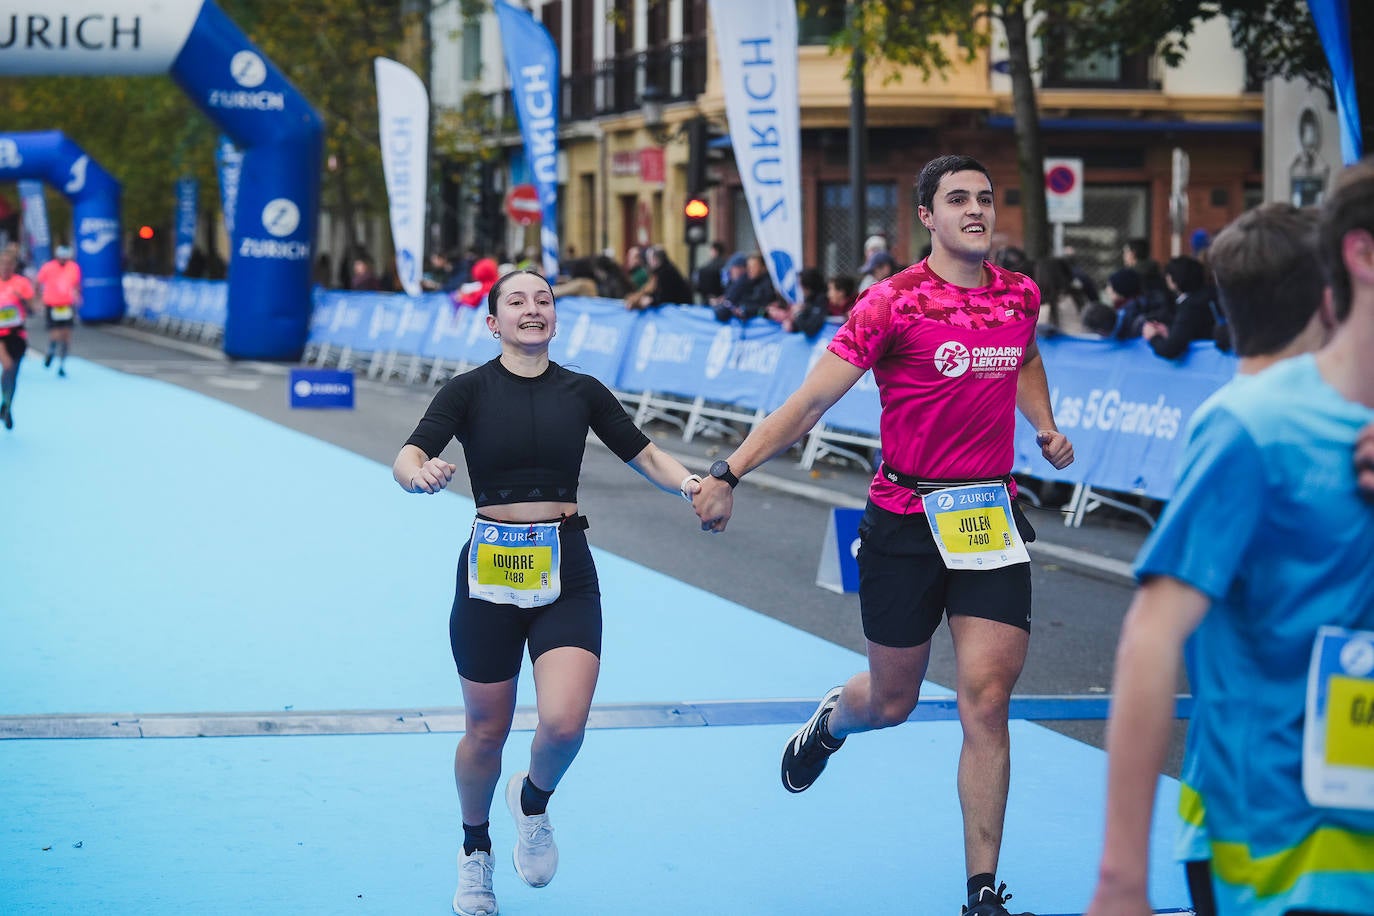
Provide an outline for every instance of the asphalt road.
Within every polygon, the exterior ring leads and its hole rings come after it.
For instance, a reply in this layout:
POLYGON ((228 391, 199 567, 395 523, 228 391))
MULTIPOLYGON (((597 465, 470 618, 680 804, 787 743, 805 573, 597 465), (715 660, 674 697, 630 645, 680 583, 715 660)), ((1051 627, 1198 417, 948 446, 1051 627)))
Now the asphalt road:
MULTIPOLYGON (((737 495, 735 515, 724 535, 703 534, 685 502, 656 491, 602 447, 588 445, 580 491, 580 506, 593 524, 588 534, 592 544, 859 652, 864 648, 856 594, 836 594, 813 584, 832 505, 860 505, 869 473, 853 465, 827 464, 810 473, 797 467, 798 451, 783 455, 745 480, 737 495)), ((1121 572, 1145 536, 1146 524, 1123 513, 1094 512, 1079 529, 1066 528, 1055 511, 1027 510, 1042 542, 1059 548, 1052 557, 1033 551, 1034 621, 1030 653, 1016 692, 1029 695, 1079 695, 1108 693, 1117 635, 1133 589, 1121 572), (1093 558, 1107 558, 1113 569, 1094 568, 1093 558)), ((379 462, 378 474, 389 474, 390 463, 428 404, 432 388, 361 380, 353 411, 292 410, 286 402, 287 365, 229 361, 215 350, 120 326, 86 326, 77 330, 73 353, 108 366, 194 390, 379 462)), ((733 448, 733 441, 700 439, 685 444, 676 428, 658 424, 647 430, 658 444, 702 472, 712 458, 733 448)), ((946 686, 954 684, 954 656, 946 628, 937 633, 928 678, 946 686)), ((1098 747, 1103 745, 1104 724, 1098 720, 1042 723, 1098 747)), ((445 455, 461 469, 454 486, 470 494, 459 447, 453 443, 445 455)), ((1177 776, 1184 728, 1179 723, 1166 772, 1177 776)), ((31 335, 30 358, 41 357, 44 340, 41 330, 31 335)), ((470 520, 455 517, 455 539, 470 520)), ((663 652, 673 652, 671 634, 665 634, 663 652)), ((607 608, 607 613, 634 613, 634 608, 607 608)), ((816 683, 818 697, 830 684, 816 683)))

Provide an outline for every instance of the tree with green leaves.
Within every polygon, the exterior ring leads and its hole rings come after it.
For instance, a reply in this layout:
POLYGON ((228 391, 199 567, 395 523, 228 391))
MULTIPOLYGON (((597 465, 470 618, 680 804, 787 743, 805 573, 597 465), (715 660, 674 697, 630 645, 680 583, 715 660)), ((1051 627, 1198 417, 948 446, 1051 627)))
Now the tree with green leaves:
MULTIPOLYGON (((1011 82, 1024 223, 1024 248, 1032 259, 1049 253, 1050 243, 1043 175, 1043 150, 1030 46, 1037 39, 1043 48, 1078 58, 1113 49, 1125 53, 1152 49, 1167 64, 1177 64, 1187 52, 1189 39, 1201 23, 1220 15, 1230 21, 1234 46, 1243 51, 1260 76, 1303 79, 1330 92, 1330 73, 1306 5, 1283 0, 1069 0, 1036 5, 1029 0, 802 0, 802 8, 825 14, 841 6, 852 7, 847 26, 832 37, 832 51, 850 54, 857 48, 871 65, 888 68, 885 80, 900 79, 901 69, 912 67, 928 79, 954 66, 942 39, 955 36, 966 64, 991 45, 993 20, 1000 22, 1006 37, 1007 66, 1011 82)), ((1374 61, 1374 20, 1374 4, 1352 3, 1351 12, 1355 61, 1374 61)), ((1374 125, 1374 69, 1356 74, 1366 135, 1374 125)))
MULTIPOLYGON (((376 101, 372 61, 377 56, 398 57, 403 37, 400 0, 301 0, 287 4, 268 0, 218 0, 225 12, 321 114, 325 128, 326 179, 322 191, 324 205, 336 211, 355 238, 361 217, 385 211, 385 193, 380 158, 376 101)), ((124 187, 123 206, 126 223, 167 224, 174 213, 174 179, 184 176, 200 178, 203 212, 218 207, 214 155, 219 129, 165 76, 60 77, 6 78, 6 130, 61 130, 107 168, 124 187)), ((60 203, 54 215, 63 215, 60 203)))

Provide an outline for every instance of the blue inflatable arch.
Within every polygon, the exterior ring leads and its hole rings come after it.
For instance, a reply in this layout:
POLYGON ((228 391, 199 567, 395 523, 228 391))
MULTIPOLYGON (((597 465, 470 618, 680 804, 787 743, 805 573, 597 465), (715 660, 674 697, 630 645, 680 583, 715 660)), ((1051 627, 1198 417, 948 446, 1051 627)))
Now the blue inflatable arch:
MULTIPOLYGON (((319 202, 323 128, 319 114, 219 8, 207 0, 168 3, 162 0, 48 0, 43 5, 29 4, 30 13, 0 12, 0 75, 95 75, 169 73, 193 102, 245 151, 232 236, 224 349, 231 357, 291 361, 303 353, 311 306, 310 282, 319 202)), ((82 314, 96 320, 117 320, 124 312, 122 293, 117 282, 108 312, 82 314)), ((78 216, 78 247, 87 241, 78 216)))
POLYGON ((0 181, 40 179, 62 191, 72 203, 77 236, 75 258, 83 274, 83 321, 115 321, 125 313, 121 279, 120 186, 106 170, 60 131, 45 132, 0 134, 0 181))

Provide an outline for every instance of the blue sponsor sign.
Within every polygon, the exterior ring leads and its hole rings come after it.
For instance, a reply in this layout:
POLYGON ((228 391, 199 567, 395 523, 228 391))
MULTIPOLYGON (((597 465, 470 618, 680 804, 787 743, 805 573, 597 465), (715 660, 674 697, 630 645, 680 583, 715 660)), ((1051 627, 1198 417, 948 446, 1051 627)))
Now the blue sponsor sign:
POLYGON ((1050 388, 1057 428, 1073 442, 1076 460, 1064 470, 1056 470, 1044 459, 1035 440, 1036 433, 1023 418, 1016 429, 1014 470, 1037 478, 1087 484, 1102 489, 1136 493, 1160 499, 1171 497, 1189 419, 1204 400, 1234 376, 1237 361, 1208 343, 1195 345, 1180 361, 1161 359, 1141 339, 1119 342, 1059 337, 1039 339, 1050 388))
POLYGON ((354 405, 354 374, 349 371, 297 368, 292 368, 289 377, 289 407, 294 408, 335 408, 352 409, 354 405))

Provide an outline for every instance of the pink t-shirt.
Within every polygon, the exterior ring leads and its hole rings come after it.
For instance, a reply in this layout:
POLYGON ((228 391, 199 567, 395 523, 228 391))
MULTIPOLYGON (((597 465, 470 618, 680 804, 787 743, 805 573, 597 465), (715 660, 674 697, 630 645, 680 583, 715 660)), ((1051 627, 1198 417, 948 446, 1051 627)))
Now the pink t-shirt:
POLYGON ((41 266, 35 279, 41 288, 43 303, 48 306, 69 306, 78 302, 82 275, 79 267, 74 260, 69 260, 64 264, 56 260, 51 260, 41 266))
MULTIPOLYGON (((1013 466, 1017 379, 1027 348, 1034 340, 1040 302, 1039 289, 1030 278, 986 263, 992 282, 984 288, 966 289, 943 281, 922 261, 869 288, 859 299, 850 316, 829 345, 829 350, 854 366, 873 371, 882 407, 880 433, 883 461, 898 472, 923 479, 977 479, 1007 475, 1013 466)), ((899 514, 923 511, 915 493, 875 473, 869 496, 877 506, 899 514)))
POLYGON ((34 296, 34 290, 28 279, 19 274, 13 274, 7 279, 0 279, 0 337, 7 336, 12 333, 24 336, 23 328, 27 304, 34 296))

